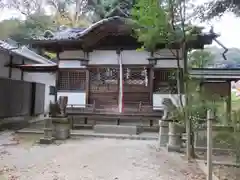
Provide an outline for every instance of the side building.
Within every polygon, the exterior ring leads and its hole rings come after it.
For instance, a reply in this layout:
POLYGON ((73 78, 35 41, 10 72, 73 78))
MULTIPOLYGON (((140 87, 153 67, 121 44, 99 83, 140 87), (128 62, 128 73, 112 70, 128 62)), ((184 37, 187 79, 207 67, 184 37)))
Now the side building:
POLYGON ((54 94, 56 79, 55 73, 49 72, 34 72, 28 71, 29 67, 33 66, 38 67, 39 65, 43 66, 47 66, 49 65, 53 66, 56 64, 51 61, 39 55, 25 46, 19 46, 16 44, 10 44, 4 41, 0 41, 0 55, 1 59, 0 64, 0 100, 1 98, 0 107, 0 117, 1 119, 0 124, 7 123, 16 118, 21 119, 28 117, 36 119, 40 118, 48 114, 50 101, 54 101, 54 94))

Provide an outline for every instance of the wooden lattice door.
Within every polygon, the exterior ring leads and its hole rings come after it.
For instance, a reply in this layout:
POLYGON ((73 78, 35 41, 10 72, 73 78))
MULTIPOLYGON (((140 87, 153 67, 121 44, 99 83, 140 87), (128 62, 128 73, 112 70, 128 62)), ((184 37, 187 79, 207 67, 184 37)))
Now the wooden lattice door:
POLYGON ((146 105, 150 105, 151 103, 150 101, 151 97, 150 99, 151 92, 150 94, 149 79, 149 69, 145 67, 124 67, 123 71, 124 77, 124 86, 123 97, 124 107, 138 107, 138 106, 140 102, 146 105))
POLYGON ((95 104, 96 108, 116 108, 118 107, 119 87, 119 68, 109 67, 91 67, 90 69, 89 67, 90 78, 89 99, 89 103, 94 104, 95 104))

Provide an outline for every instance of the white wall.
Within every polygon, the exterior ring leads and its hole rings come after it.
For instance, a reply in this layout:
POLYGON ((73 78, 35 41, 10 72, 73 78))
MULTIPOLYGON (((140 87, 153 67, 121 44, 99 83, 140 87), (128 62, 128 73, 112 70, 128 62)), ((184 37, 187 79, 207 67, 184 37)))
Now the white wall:
MULTIPOLYGON (((89 53, 89 63, 90 65, 107 64, 118 64, 118 55, 117 55, 115 50, 96 50, 94 51, 89 53)), ((143 64, 148 65, 149 63, 148 59, 150 56, 150 52, 145 51, 127 50, 122 50, 121 53, 122 63, 125 64, 143 64)), ((177 60, 165 59, 162 60, 158 60, 156 65, 154 66, 161 68, 177 68, 177 60)), ((165 58, 163 57, 170 58, 175 58, 175 56, 171 54, 166 50, 164 51, 160 51, 159 54, 157 53, 154 54, 154 57, 158 57, 165 58)), ((183 67, 183 62, 184 61, 180 60, 180 67, 183 67)))
MULTIPOLYGON (((154 93, 153 96, 153 106, 156 106, 152 108, 155 109, 162 109, 160 108, 164 105, 162 103, 164 98, 170 98, 174 104, 175 105, 179 107, 181 105, 180 100, 180 96, 177 94, 160 94, 154 93)), ((185 100, 184 95, 180 95, 182 96, 182 100, 183 104, 185 104, 185 100)))
MULTIPOLYGON (((102 64, 111 64, 115 65, 119 64, 118 60, 118 56, 116 52, 116 50, 96 50, 94 51, 89 53, 89 64, 93 65, 102 64)), ((148 60, 146 60, 150 57, 150 53, 146 51, 127 50, 122 50, 121 53, 122 63, 125 64, 149 64, 148 60)))
POLYGON ((74 105, 75 107, 78 106, 85 107, 86 103, 86 93, 84 92, 58 92, 57 97, 58 95, 58 100, 60 96, 67 96, 68 98, 68 105, 71 106, 69 105, 74 105))
MULTIPOLYGON (((61 92, 57 92, 57 98, 59 99, 60 96, 67 96, 68 98, 68 103, 69 107, 71 105, 78 106, 85 107, 86 103, 86 93, 84 92, 63 92, 59 91, 61 92)), ((80 61, 76 60, 60 60, 59 65, 60 68, 70 68, 68 69, 75 68, 85 68, 85 66, 81 66, 81 65, 80 61)), ((68 57, 67 59, 69 59, 68 57)))
POLYGON ((45 102, 44 109, 45 113, 48 113, 49 111, 49 105, 51 101, 54 102, 55 100, 55 96, 53 95, 49 95, 50 91, 50 86, 55 86, 56 80, 56 74, 54 73, 34 73, 24 72, 24 80, 30 82, 35 82, 45 84, 45 102))
POLYGON ((85 66, 81 66, 81 62, 77 60, 60 60, 59 63, 59 68, 85 68, 85 66))
POLYGON ((150 57, 150 52, 144 51, 128 50, 124 50, 121 52, 122 58, 122 63, 125 64, 147 64, 145 65, 149 64, 148 58, 150 57))
POLYGON ((78 51, 65 51, 60 53, 59 55, 60 59, 74 59, 83 58, 87 58, 87 53, 86 53, 81 50, 76 50, 78 51))
POLYGON ((94 51, 89 53, 89 64, 91 65, 104 64, 102 65, 107 64, 118 64, 118 57, 116 51, 117 50, 94 50, 94 51))

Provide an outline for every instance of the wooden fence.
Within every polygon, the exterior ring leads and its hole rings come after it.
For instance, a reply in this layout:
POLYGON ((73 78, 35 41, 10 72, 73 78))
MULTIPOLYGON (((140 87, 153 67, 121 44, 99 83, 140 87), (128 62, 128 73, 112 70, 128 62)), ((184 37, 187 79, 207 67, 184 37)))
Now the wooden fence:
POLYGON ((15 80, 3 78, 0 78, 0 118, 12 117, 21 116, 26 116, 35 115, 39 114, 44 113, 45 87, 44 84, 28 82, 19 80, 15 80))

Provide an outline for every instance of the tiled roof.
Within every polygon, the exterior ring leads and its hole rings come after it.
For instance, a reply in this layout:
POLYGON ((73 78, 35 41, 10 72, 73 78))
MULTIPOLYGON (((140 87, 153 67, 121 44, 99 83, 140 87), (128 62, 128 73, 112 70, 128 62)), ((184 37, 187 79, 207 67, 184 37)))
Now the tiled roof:
POLYGON ((215 64, 209 66, 208 68, 212 68, 215 69, 213 68, 224 69, 240 69, 240 64, 235 62, 229 61, 222 61, 224 62, 220 62, 214 63, 215 64))
POLYGON ((4 41, 1 41, 0 39, 0 48, 1 48, 5 50, 9 51, 17 55, 24 57, 37 63, 44 64, 55 64, 55 63, 39 55, 33 51, 32 51, 25 46, 18 47, 14 45, 11 45, 4 41))
POLYGON ((53 36, 47 37, 35 37, 32 39, 43 40, 62 40, 75 39, 79 39, 85 35, 90 31, 102 24, 113 21, 117 20, 118 22, 122 22, 126 21, 126 18, 119 17, 117 16, 113 16, 115 17, 111 17, 104 19, 103 19, 91 25, 87 28, 68 28, 62 31, 57 32, 53 33, 52 32, 53 36))
MULTIPOLYGON (((113 16, 105 19, 103 19, 91 25, 87 28, 70 28, 57 32, 53 33, 51 32, 49 36, 45 37, 35 37, 31 39, 36 40, 76 40, 80 39, 85 35, 89 33, 89 32, 103 24, 109 23, 113 23, 113 27, 116 23, 116 25, 119 23, 125 23, 126 21, 134 23, 134 21, 130 19, 122 17, 117 16, 113 16)), ((203 36, 218 36, 217 34, 211 33, 207 32, 209 33, 201 33, 198 35, 203 36)), ((147 27, 142 27, 145 28, 149 28, 147 27)))
MULTIPOLYGON (((86 29, 87 28, 68 28, 64 30, 58 32, 52 33, 53 35, 53 37, 42 37, 44 39, 58 39, 56 40, 61 39, 77 39, 79 35, 80 34, 82 34, 80 33, 86 29)), ((39 38, 41 39, 41 37, 39 38)))

